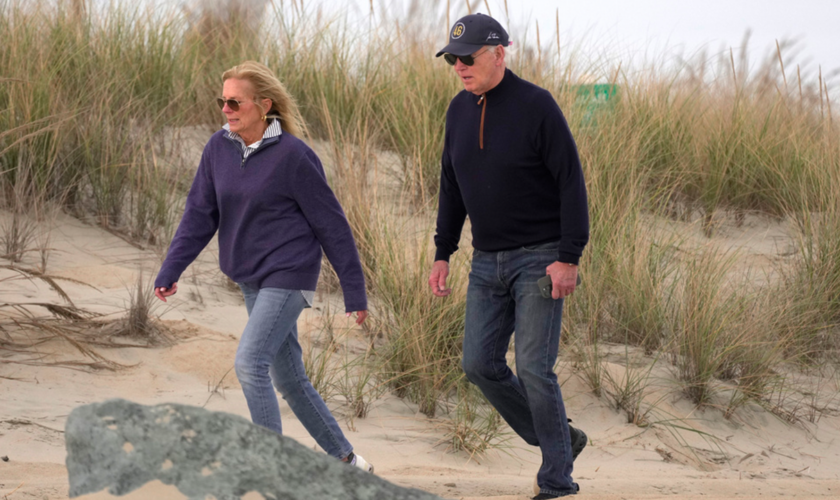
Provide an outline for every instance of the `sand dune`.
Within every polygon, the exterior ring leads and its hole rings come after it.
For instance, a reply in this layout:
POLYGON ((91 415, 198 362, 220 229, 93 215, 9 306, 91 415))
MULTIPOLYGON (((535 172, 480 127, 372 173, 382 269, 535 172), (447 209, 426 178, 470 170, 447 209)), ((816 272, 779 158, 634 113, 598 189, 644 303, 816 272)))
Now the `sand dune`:
MULTIPOLYGON (((166 306, 158 308, 175 341, 171 344, 150 348, 97 348, 101 355, 126 367, 113 371, 43 364, 81 356, 66 343, 54 341, 38 346, 39 359, 11 353, 0 354, 0 456, 8 456, 9 462, 0 461, 0 496, 3 500, 67 498, 67 487, 63 430, 66 417, 75 406, 118 396, 145 404, 177 402, 248 416, 247 407, 231 367, 246 314, 240 298, 223 283, 211 247, 182 279, 180 293, 166 306)), ((707 433, 707 437, 663 424, 642 428, 627 423, 625 416, 591 394, 566 360, 558 367, 570 416, 592 439, 576 464, 575 476, 586 499, 730 498, 746 499, 762 497, 815 498, 840 496, 840 415, 824 414, 818 422, 790 425, 759 409, 753 407, 727 421, 717 409, 696 410, 686 401, 668 397, 660 405, 662 415, 674 415, 680 424, 707 433)), ((439 421, 422 416, 415 405, 388 394, 375 403, 369 417, 348 423, 340 396, 329 402, 356 449, 375 465, 378 475, 401 485, 420 488, 453 499, 525 500, 529 495, 540 457, 513 434, 503 447, 478 458, 446 450, 439 421)), ((111 234, 64 215, 55 220, 49 272, 91 284, 61 283, 79 307, 114 315, 124 306, 139 274, 151 275, 156 271, 157 257, 153 252, 138 249, 111 234)), ((721 244, 754 244, 746 258, 756 260, 777 258, 785 227, 757 221, 740 229, 720 233, 721 244)), ((4 281, 0 301, 27 297, 34 301, 58 300, 54 290, 36 281, 4 281)), ((286 434, 315 449, 315 444, 281 399, 286 434)), ((170 486, 153 483, 123 498, 184 498, 170 486)), ((300 320, 302 337, 318 324, 319 310, 307 309, 300 320)), ((88 499, 112 498, 106 491, 82 497, 88 499)), ((319 297, 318 309, 338 298, 319 297)), ((361 331, 349 335, 350 342, 361 341, 361 331)))

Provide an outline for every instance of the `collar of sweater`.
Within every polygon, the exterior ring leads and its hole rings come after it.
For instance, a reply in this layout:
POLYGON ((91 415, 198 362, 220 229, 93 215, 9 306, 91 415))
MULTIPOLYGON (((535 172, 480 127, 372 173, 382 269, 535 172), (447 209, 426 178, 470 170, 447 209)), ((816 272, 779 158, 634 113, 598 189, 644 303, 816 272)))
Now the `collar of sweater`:
MULTIPOLYGON (((280 136, 282 132, 280 120, 274 118, 269 124, 264 134, 259 142, 266 139, 280 136)), ((226 123, 223 128, 226 132, 226 137, 238 142, 245 148, 249 147, 245 142, 237 133, 231 131, 229 124, 226 123)))
MULTIPOLYGON (((504 101, 508 96, 515 92, 515 81, 519 79, 511 70, 506 68, 503 78, 499 84, 488 91, 483 95, 486 97, 488 106, 493 106, 504 101)), ((474 103, 481 104, 482 95, 471 94, 471 98, 474 103)))

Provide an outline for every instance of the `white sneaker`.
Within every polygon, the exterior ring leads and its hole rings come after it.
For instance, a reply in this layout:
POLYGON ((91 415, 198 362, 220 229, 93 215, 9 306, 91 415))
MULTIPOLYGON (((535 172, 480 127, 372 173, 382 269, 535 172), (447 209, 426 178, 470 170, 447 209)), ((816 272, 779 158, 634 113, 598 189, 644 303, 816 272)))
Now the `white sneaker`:
POLYGON ((354 453, 353 457, 350 464, 365 471, 370 473, 374 473, 374 466, 370 463, 366 461, 363 457, 359 455, 354 453))

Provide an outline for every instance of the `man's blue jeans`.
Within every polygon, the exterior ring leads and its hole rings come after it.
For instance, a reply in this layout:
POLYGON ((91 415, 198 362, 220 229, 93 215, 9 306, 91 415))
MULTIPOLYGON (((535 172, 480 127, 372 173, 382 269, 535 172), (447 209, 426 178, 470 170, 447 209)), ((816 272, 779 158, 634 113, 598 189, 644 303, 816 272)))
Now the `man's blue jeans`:
POLYGON ((517 434, 529 444, 541 447, 542 464, 537 477, 541 492, 561 496, 577 493, 577 486, 572 480, 573 464, 569 430, 561 392, 554 369, 560 340, 563 299, 555 300, 541 296, 536 280, 546 275, 546 268, 557 260, 557 243, 497 252, 474 251, 467 295, 463 366, 467 378, 479 387, 490 402, 517 434), (508 366, 505 356, 514 331, 515 341, 516 376, 508 366))
POLYGON ((259 288, 240 283, 249 317, 236 354, 235 371, 241 385, 254 423, 282 434, 281 417, 274 387, 280 392, 304 427, 322 448, 330 455, 340 459, 347 457, 353 449, 323 401, 309 380, 305 372, 297 331, 296 322, 306 303, 301 291, 275 288, 259 288))

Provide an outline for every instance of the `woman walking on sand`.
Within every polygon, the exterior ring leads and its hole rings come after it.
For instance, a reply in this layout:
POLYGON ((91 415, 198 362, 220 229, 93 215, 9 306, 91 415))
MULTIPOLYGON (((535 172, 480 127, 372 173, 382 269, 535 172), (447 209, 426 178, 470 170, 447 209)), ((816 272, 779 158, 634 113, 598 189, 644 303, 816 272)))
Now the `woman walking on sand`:
POLYGON ((192 187, 189 192, 183 217, 155 282, 155 294, 161 301, 177 292, 177 280, 218 230, 220 268, 241 287, 249 317, 237 350, 235 368, 254 423, 282 434, 281 416, 272 381, 306 429, 328 454, 373 473, 373 467, 354 451, 305 372, 295 324, 303 308, 310 307, 319 274, 323 247, 341 282, 347 314, 355 313, 359 325, 367 318, 367 302, 363 272, 349 224, 327 181, 321 163, 313 151, 301 140, 302 121, 297 106, 280 81, 264 65, 249 60, 223 73, 223 92, 217 101, 228 123, 211 137, 204 149, 192 187))

